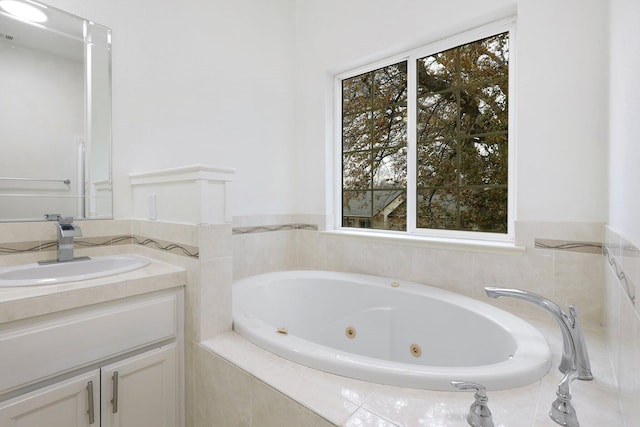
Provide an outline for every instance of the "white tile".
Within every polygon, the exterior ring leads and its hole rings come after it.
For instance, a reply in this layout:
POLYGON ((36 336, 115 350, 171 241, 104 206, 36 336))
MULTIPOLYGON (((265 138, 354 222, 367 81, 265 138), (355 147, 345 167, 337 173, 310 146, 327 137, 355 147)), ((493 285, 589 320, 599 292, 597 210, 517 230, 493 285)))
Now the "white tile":
POLYGON ((232 293, 232 257, 218 258, 200 262, 200 282, 199 307, 200 339, 206 339, 223 332, 230 331, 232 326, 232 315, 231 311, 232 293))
POLYGON ((276 355, 258 347, 233 332, 229 332, 220 334, 213 338, 202 342, 203 347, 218 354, 222 357, 232 362, 242 369, 250 373, 255 376, 258 376, 261 369, 279 359, 276 355))
POLYGON ((640 425, 640 320, 634 308, 628 299, 621 297, 620 306, 620 330, 618 350, 618 379, 621 403, 626 421, 629 426, 636 425, 640 425))
POLYGON ((213 225, 201 225, 198 230, 199 254, 199 260, 208 260, 223 257, 228 257, 232 256, 232 228, 231 224, 217 224, 213 225))
POLYGON ((554 280, 553 275, 553 257, 549 254, 538 254, 534 252, 527 252, 521 256, 505 256, 482 254, 473 254, 473 280, 475 297, 482 300, 486 298, 483 287, 490 286, 516 288, 534 292, 547 297, 553 299, 554 280))
POLYGON ((465 295, 471 295, 473 284, 473 271, 469 267, 472 263, 472 254, 467 252, 455 252, 430 248, 415 247, 417 248, 411 248, 410 256, 411 264, 409 270, 410 275, 409 280, 453 291, 465 295))
POLYGON ((465 419, 469 407, 473 400, 473 394, 460 392, 437 392, 425 390, 408 389, 388 386, 377 392, 364 404, 363 408, 401 426, 448 426, 465 419))
POLYGON ((319 232, 306 230, 298 230, 296 233, 296 255, 297 259, 296 263, 296 267, 301 269, 322 270, 330 270, 327 258, 327 237, 319 232))
POLYGON ((285 395, 312 409, 327 419, 337 424, 348 418, 371 393, 371 384, 348 379, 342 382, 339 377, 328 374, 287 361, 248 342, 233 332, 217 336, 203 344, 208 348, 220 354, 257 378, 275 388, 285 395))
POLYGON ((364 409, 359 409, 356 413, 340 426, 349 427, 396 427, 400 424, 396 424, 382 418, 364 409))
POLYGON ((195 376, 194 393, 196 401, 193 403, 196 411, 194 417, 198 426, 213 426, 223 420, 230 425, 249 426, 251 418, 251 400, 253 385, 251 376, 245 373, 230 363, 202 348, 196 347, 195 363, 197 371, 195 376))
POLYGON ((251 406, 252 408, 251 427, 272 427, 293 426, 316 427, 329 427, 334 425, 319 416, 292 399, 287 397, 260 381, 253 379, 251 406))
POLYGON ((288 270, 296 268, 296 263, 297 259, 295 246, 296 238, 296 230, 280 231, 235 235, 232 237, 233 255, 233 279, 237 280, 241 278, 263 273, 282 270, 288 270))
POLYGON ((554 274, 555 288, 553 300, 566 311, 571 303, 578 308, 578 314, 582 321, 602 322, 604 293, 604 275, 602 259, 603 255, 566 252, 555 254, 555 270, 554 274))
POLYGON ((357 409, 357 405, 350 400, 354 397, 350 394, 339 394, 332 390, 321 387, 315 380, 316 370, 309 368, 281 359, 265 367, 257 377, 274 387, 286 395, 318 413, 328 420, 337 424, 346 419, 357 409))

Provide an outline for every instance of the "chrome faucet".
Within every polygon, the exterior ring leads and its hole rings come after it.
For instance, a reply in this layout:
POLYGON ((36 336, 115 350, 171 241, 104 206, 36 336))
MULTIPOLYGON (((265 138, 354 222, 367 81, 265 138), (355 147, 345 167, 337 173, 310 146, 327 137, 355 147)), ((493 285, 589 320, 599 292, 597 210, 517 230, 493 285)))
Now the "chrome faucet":
POLYGON ((573 370, 569 370, 560 382, 556 394, 557 398, 552 404, 549 414, 550 418, 559 425, 569 427, 579 427, 576 411, 571 402, 570 385, 573 380, 577 378, 577 371, 573 370))
POLYGON ((579 424, 575 410, 571 403, 570 385, 574 379, 589 380, 593 379, 586 345, 577 314, 577 308, 573 305, 569 305, 569 314, 565 313, 557 304, 537 294, 516 289, 485 287, 486 294, 492 298, 498 298, 504 296, 525 300, 545 309, 555 318, 559 325, 563 336, 563 354, 559 370, 565 374, 559 385, 556 393, 557 399, 552 403, 549 415, 552 420, 558 424, 569 427, 578 427, 579 424))
POLYGON ((73 261, 74 257, 74 237, 81 237, 82 233, 80 227, 73 224, 74 217, 67 217, 59 216, 57 220, 57 262, 73 261))
POLYGON ((561 362, 558 369, 565 374, 573 370, 577 371, 577 379, 584 380, 589 380, 593 379, 589 358, 584 337, 577 314, 577 309, 575 305, 569 305, 569 314, 565 313, 557 304, 537 294, 517 289, 485 287, 486 294, 492 298, 507 297, 511 297, 527 301, 547 310, 552 315, 559 325, 563 336, 563 353, 561 362))
POLYGON ((466 418, 470 426, 475 427, 494 427, 494 425, 491 412, 487 405, 488 399, 486 393, 486 388, 482 385, 473 382, 451 381, 451 384, 459 390, 475 390, 475 401, 470 407, 469 413, 466 418))

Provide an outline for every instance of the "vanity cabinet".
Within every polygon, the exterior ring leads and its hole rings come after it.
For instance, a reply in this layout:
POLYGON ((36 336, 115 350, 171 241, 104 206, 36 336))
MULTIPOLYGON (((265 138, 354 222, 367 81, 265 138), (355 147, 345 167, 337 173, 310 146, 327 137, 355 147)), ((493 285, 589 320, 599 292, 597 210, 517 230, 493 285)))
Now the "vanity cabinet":
POLYGON ((95 397, 96 386, 100 384, 100 373, 98 369, 90 372, 62 381, 8 401, 0 403, 0 426, 7 427, 83 427, 97 425, 95 415, 99 415, 99 407, 95 397), (92 414, 94 419, 89 419, 92 414))
POLYGON ((125 359, 113 364, 59 382, 0 404, 0 426, 15 427, 86 427, 90 426, 111 427, 172 427, 177 425, 177 409, 176 344, 167 346, 125 359))
POLYGON ((52 315, 3 327, 0 331, 0 427, 180 427, 184 425, 184 411, 182 309, 183 293, 179 291, 154 294, 52 315))
POLYGON ((154 350, 107 366, 101 369, 102 376, 101 391, 101 414, 102 422, 101 427, 173 427, 177 425, 176 418, 177 414, 176 401, 177 392, 176 373, 176 346, 171 346, 154 350))

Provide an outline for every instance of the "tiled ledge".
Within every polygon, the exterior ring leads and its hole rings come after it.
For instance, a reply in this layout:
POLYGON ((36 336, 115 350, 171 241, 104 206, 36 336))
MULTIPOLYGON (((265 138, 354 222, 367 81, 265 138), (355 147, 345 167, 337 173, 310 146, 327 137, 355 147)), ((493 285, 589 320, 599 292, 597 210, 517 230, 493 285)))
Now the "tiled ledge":
MULTIPOLYGON (((400 426, 409 427, 420 425, 426 427, 467 425, 465 418, 473 398, 473 393, 454 392, 438 392, 396 387, 361 381, 329 374, 294 363, 279 357, 252 344, 232 331, 201 343, 204 348, 230 362, 240 370, 265 383, 319 415, 332 425, 350 427, 361 426, 394 427, 400 426)), ((557 369, 561 353, 562 340, 559 329, 549 316, 533 312, 520 315, 539 329, 548 338, 553 354, 553 365, 549 373, 540 380, 528 386, 510 390, 488 392, 489 406, 493 413, 494 423, 501 426, 539 426, 554 425, 547 415, 562 375, 557 369)), ((596 325, 584 324, 595 379, 591 381, 574 381, 572 388, 573 403, 582 427, 594 427, 623 425, 604 337, 604 330, 596 325)), ((237 396, 238 405, 246 404, 241 397, 237 396)))

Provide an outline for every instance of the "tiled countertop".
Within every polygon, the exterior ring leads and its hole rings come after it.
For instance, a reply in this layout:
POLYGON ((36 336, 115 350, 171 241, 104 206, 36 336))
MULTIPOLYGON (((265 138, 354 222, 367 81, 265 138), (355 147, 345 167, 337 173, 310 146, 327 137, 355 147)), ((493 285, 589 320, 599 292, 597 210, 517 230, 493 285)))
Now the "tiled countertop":
MULTIPOLYGON (((252 344, 233 332, 229 332, 202 343, 205 347, 315 412, 335 425, 349 427, 390 427, 394 426, 419 427, 441 427, 469 426, 465 419, 473 399, 473 392, 443 392, 403 388, 371 383, 329 374, 285 360, 252 344)), ((539 329, 547 339, 553 354, 553 364, 548 374, 538 381, 525 387, 509 390, 488 392, 489 403, 495 427, 558 426, 547 415, 556 395, 557 386, 563 375, 557 369, 562 350, 562 338, 559 327, 547 313, 535 308, 531 310, 517 309, 517 314, 539 329)), ((623 426, 615 384, 607 349, 604 329, 597 324, 583 324, 595 380, 589 381, 573 381, 571 389, 572 399, 581 427, 623 426)))
POLYGON ((50 285, 0 288, 0 324, 31 317, 132 296, 184 285, 186 278, 185 269, 149 258, 152 263, 144 268, 125 273, 94 279, 50 285))

